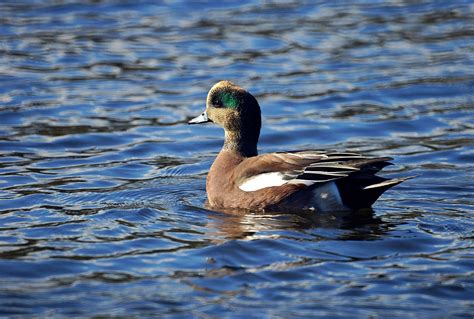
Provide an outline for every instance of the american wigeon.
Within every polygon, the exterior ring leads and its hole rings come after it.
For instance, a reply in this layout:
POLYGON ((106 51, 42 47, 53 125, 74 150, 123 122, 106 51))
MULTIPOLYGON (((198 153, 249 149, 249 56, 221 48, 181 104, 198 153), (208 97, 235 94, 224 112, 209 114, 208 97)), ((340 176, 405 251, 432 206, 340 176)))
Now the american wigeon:
POLYGON ((389 164, 390 157, 368 157, 353 153, 346 153, 311 151, 303 151, 281 152, 258 155, 257 148, 261 125, 261 113, 259 105, 254 96, 245 90, 229 81, 221 81, 214 85, 208 93, 205 112, 187 123, 192 124, 213 122, 224 128, 225 138, 223 147, 211 167, 207 176, 206 187, 209 205, 214 208, 240 208, 254 210, 306 209, 320 211, 356 210, 370 207, 383 192, 409 178, 387 179, 374 175, 389 164))

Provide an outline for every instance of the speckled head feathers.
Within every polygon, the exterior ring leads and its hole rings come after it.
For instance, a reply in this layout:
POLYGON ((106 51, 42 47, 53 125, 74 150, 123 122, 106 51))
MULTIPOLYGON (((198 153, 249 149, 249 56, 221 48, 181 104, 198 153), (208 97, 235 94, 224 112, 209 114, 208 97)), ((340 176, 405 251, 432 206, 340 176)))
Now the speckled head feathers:
POLYGON ((240 87, 229 81, 220 81, 213 86, 210 90, 207 97, 206 106, 208 108, 212 107, 217 108, 223 108, 239 110, 244 107, 243 103, 245 99, 245 95, 249 95, 250 94, 240 87))
POLYGON ((226 135, 224 148, 238 152, 247 156, 252 156, 257 154, 257 144, 260 132, 261 124, 261 113, 259 104, 253 95, 237 85, 229 81, 220 81, 211 88, 208 94, 206 102, 206 110, 198 117, 188 123, 195 124, 211 121, 224 128, 226 135))
POLYGON ((211 88, 208 94, 206 104, 206 110, 208 118, 228 131, 243 130, 252 130, 251 127, 258 127, 260 130, 261 120, 260 108, 255 98, 247 91, 235 84, 229 81, 220 81, 211 88))

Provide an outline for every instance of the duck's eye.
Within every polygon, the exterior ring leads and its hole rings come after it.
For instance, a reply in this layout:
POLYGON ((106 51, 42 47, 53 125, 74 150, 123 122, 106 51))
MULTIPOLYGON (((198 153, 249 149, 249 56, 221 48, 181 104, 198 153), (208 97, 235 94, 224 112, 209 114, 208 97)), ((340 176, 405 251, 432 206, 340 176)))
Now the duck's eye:
POLYGON ((223 106, 222 102, 218 99, 214 99, 216 100, 213 100, 213 106, 217 108, 221 107, 223 106))

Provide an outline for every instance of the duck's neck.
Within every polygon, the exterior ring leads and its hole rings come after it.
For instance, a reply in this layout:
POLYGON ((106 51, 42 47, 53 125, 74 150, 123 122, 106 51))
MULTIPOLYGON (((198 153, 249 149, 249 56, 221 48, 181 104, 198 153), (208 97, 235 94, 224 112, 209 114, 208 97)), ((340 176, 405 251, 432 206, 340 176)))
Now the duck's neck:
POLYGON ((253 132, 253 134, 246 133, 242 130, 238 131, 229 131, 225 130, 225 141, 223 146, 223 150, 233 152, 238 154, 244 157, 250 157, 258 155, 257 149, 257 145, 259 136, 259 132, 253 132))

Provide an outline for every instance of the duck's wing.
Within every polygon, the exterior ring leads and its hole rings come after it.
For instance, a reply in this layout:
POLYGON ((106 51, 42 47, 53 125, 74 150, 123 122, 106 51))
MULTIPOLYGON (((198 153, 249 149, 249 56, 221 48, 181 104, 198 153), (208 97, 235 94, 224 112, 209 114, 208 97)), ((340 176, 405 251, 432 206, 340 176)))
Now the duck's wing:
MULTIPOLYGON (((364 173, 372 176, 381 169, 386 166, 392 164, 388 162, 392 158, 386 157, 380 157, 376 158, 366 157, 356 153, 342 153, 334 152, 330 153, 317 151, 294 151, 296 152, 272 153, 249 158, 243 161, 236 169, 234 173, 237 184, 240 189, 247 192, 256 191, 263 188, 276 186, 280 186, 286 184, 295 184, 309 186, 319 183, 323 183, 348 177, 357 173, 364 173)), ((375 182, 379 183, 382 181, 378 180, 375 182)))

